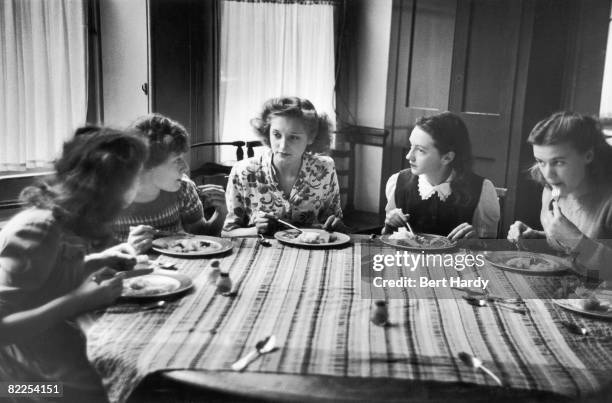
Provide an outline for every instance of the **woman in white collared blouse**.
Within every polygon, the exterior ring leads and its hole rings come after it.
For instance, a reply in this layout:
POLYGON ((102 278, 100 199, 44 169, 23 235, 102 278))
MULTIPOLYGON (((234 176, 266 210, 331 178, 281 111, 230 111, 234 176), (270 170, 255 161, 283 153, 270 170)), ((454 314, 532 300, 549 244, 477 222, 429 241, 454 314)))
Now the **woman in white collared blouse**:
POLYGON ((266 102, 261 113, 251 123, 268 149, 261 155, 238 162, 230 173, 226 194, 228 213, 224 225, 224 234, 230 236, 244 236, 274 232, 276 218, 286 220, 299 227, 319 227, 341 231, 347 231, 343 223, 338 182, 333 160, 329 157, 318 154, 328 151, 330 141, 329 121, 325 115, 319 115, 310 101, 294 97, 272 98, 266 102))
POLYGON ((492 182, 473 173, 471 169, 472 157, 468 131, 463 121, 456 115, 449 112, 445 112, 434 116, 421 118, 417 122, 410 136, 411 148, 406 157, 411 167, 391 176, 386 185, 387 200, 385 226, 382 233, 391 233, 408 222, 413 230, 420 233, 429 233, 447 236, 452 240, 474 237, 488 238, 496 236, 500 213, 498 199, 492 182))

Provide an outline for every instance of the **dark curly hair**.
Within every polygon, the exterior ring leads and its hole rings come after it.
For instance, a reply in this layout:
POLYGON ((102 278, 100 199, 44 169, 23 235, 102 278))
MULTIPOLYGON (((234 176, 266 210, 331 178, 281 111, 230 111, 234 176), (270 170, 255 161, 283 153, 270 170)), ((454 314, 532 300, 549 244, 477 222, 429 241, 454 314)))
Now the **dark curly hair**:
POLYGON ((185 153, 189 150, 188 139, 188 134, 185 128, 179 123, 163 115, 154 113, 140 117, 132 124, 131 128, 139 131, 145 136, 149 146, 149 156, 144 168, 149 169, 155 167, 165 162, 172 153, 176 154, 185 153))
POLYGON ((122 131, 92 126, 87 126, 76 131, 72 139, 64 143, 62 155, 55 163, 55 174, 51 179, 26 188, 22 192, 20 197, 27 205, 51 210, 54 216, 68 228, 80 235, 92 239, 106 238, 110 235, 109 225, 116 217, 124 206, 124 194, 132 185, 147 157, 147 145, 139 136, 122 131))
POLYGON ((417 120, 416 125, 431 136, 434 141, 434 145, 442 156, 452 150, 455 155, 449 166, 449 167, 455 171, 455 179, 451 182, 451 186, 453 194, 457 195, 456 199, 458 204, 465 204, 469 203, 471 197, 465 190, 464 182, 467 175, 472 173, 472 157, 471 144, 467 127, 461 118, 457 115, 450 112, 444 112, 433 116, 422 117, 417 120))
MULTIPOLYGON (((580 153, 584 153, 593 150, 593 159, 587 168, 590 178, 597 183, 607 182, 612 174, 612 147, 606 142, 605 137, 598 120, 592 117, 566 111, 561 111, 553 114, 537 123, 529 135, 527 142, 532 145, 555 145, 568 143, 580 153)), ((543 177, 536 162, 529 170, 532 178, 537 182, 545 186, 549 186, 543 177)))
POLYGON ((270 127, 272 118, 281 116, 301 119, 305 124, 307 128, 309 138, 314 140, 306 149, 307 152, 322 154, 327 153, 329 149, 331 141, 331 124, 329 119, 326 114, 318 114, 310 101, 306 99, 295 97, 282 97, 280 98, 272 98, 265 102, 259 116, 252 119, 250 123, 264 144, 269 147, 270 145, 270 127))

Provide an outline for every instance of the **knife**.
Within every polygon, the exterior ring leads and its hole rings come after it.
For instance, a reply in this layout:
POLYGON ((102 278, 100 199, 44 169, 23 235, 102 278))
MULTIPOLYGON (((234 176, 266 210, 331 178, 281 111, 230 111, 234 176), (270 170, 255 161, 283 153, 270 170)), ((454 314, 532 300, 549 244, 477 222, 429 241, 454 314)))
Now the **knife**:
POLYGON ((155 270, 151 269, 134 269, 134 270, 119 272, 116 275, 120 273, 123 273, 123 279, 127 279, 145 275, 150 274, 155 270))

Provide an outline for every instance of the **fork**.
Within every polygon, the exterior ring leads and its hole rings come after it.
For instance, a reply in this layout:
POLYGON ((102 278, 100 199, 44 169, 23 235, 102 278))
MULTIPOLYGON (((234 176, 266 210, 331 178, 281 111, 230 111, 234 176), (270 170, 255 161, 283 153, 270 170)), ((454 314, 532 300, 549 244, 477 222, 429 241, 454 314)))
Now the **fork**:
POLYGON ((299 228, 283 220, 277 218, 276 221, 292 229, 299 231, 299 233, 300 233, 304 232, 299 228))

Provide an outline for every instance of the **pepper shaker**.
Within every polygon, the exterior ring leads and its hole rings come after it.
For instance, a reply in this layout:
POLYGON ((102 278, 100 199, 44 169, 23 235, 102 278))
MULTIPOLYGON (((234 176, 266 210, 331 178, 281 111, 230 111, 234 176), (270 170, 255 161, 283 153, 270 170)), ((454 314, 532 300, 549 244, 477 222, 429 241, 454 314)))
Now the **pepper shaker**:
POLYGON ((371 320, 372 323, 378 326, 386 326, 388 323, 388 314, 387 305, 384 300, 377 300, 374 305, 372 309, 371 320))
POLYGON ((229 273, 225 272, 220 272, 219 277, 216 282, 217 292, 221 294, 230 293, 232 289, 232 282, 229 276, 229 273))
POLYGON ((210 262, 208 269, 209 269, 208 278, 208 282, 211 284, 216 284, 220 274, 220 263, 218 260, 214 260, 210 262))

